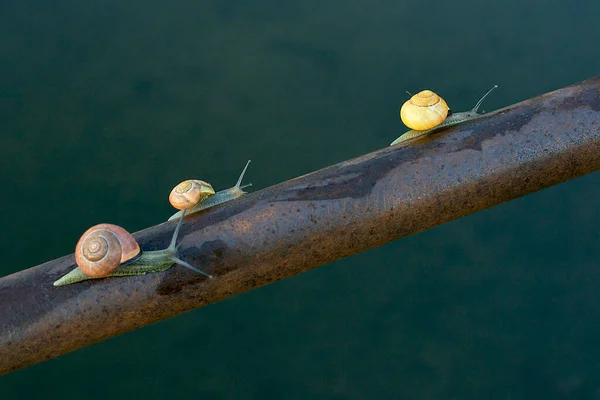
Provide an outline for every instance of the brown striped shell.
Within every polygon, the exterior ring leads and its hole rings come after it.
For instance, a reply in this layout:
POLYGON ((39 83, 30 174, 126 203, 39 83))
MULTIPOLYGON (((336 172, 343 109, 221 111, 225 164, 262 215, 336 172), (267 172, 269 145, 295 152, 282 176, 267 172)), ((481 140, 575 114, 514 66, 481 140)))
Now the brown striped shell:
POLYGON ((75 255, 75 259, 79 268, 87 275, 95 278, 108 276, 116 270, 119 265, 134 258, 139 255, 140 249, 138 244, 132 235, 124 229, 116 225, 108 224, 99 224, 88 229, 81 237, 76 246, 75 255))
POLYGON ((445 101, 435 93, 429 90, 423 90, 412 97, 402 105, 400 112, 400 118, 405 125, 411 129, 416 130, 427 130, 439 125, 445 120, 448 114, 449 108, 445 101))
POLYGON ((174 208, 181 210, 187 207, 190 208, 206 198, 207 197, 215 194, 214 190, 210 184, 204 181, 203 180, 192 180, 187 180, 182 182, 173 188, 169 196, 169 201, 174 208))

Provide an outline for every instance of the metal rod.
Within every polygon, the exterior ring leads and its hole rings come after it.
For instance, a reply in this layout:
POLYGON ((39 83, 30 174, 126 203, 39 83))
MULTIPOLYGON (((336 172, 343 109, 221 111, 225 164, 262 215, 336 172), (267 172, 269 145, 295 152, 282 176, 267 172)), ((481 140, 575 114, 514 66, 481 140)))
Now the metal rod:
MULTIPOLYGON (((181 259, 216 276, 212 279, 176 266, 162 273, 87 281, 62 287, 53 287, 52 282, 75 267, 72 254, 0 279, 0 373, 6 373, 74 350, 108 338, 284 278, 567 180, 600 168, 600 76, 569 87, 496 111, 482 118, 431 134, 423 139, 380 150, 247 195, 237 200, 186 218, 181 230, 181 259)), ((166 248, 176 223, 168 222, 138 232, 135 236, 144 250, 166 248)))

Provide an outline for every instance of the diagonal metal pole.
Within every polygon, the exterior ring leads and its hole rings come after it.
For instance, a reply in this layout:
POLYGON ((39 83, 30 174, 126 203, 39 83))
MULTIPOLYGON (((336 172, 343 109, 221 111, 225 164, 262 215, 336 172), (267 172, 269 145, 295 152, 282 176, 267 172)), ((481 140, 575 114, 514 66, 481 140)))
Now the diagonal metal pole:
MULTIPOLYGON (((211 280, 186 269, 174 267, 162 273, 87 281, 63 287, 53 287, 52 282, 75 267, 72 254, 0 279, 0 373, 6 373, 74 350, 108 338, 301 272, 579 176, 600 168, 600 76, 499 110, 479 119, 438 132, 422 140, 380 150, 253 193, 200 214, 186 217, 181 234, 181 258, 217 276, 211 280)), ((176 223, 169 221, 134 234, 142 248, 148 250, 167 247, 176 223)))

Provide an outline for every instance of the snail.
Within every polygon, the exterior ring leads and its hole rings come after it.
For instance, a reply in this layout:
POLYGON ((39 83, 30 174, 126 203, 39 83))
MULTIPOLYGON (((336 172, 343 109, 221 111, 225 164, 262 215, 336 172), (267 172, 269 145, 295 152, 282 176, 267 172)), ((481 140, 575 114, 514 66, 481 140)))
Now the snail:
POLYGON ((75 252, 75 259, 78 267, 54 282, 53 286, 61 286, 76 283, 84 280, 118 276, 129 276, 164 271, 176 264, 183 266, 210 278, 212 276, 192 266, 178 257, 176 242, 186 209, 184 209, 172 237, 171 243, 167 248, 162 250, 142 252, 134 237, 124 229, 116 225, 108 224, 99 224, 87 230, 78 241, 75 252))
POLYGON ((201 180, 191 179, 182 182, 173 188, 169 196, 169 201, 171 205, 179 210, 182 210, 187 207, 192 207, 209 196, 215 195, 215 191, 209 183, 201 180))
MULTIPOLYGON (((190 214, 230 201, 242 196, 247 192, 241 190, 252 185, 252 184, 241 185, 242 180, 251 161, 249 159, 240 175, 236 184, 232 187, 215 193, 211 185, 203 181, 197 180, 186 180, 177 185, 171 192, 169 198, 171 205, 179 209, 187 207, 190 214), (197 196, 187 196, 188 190, 200 192, 203 190, 205 195, 197 196), (205 187, 202 189, 198 188, 198 185, 205 187)), ((169 217, 169 221, 180 217, 182 210, 169 217)))
POLYGON ((451 126, 481 117, 477 112, 484 100, 498 85, 494 85, 477 103, 470 111, 456 113, 452 113, 444 100, 432 91, 426 90, 419 92, 401 106, 400 115, 403 123, 413 130, 405 133, 392 142, 390 146, 415 138, 428 134, 441 128, 451 126))

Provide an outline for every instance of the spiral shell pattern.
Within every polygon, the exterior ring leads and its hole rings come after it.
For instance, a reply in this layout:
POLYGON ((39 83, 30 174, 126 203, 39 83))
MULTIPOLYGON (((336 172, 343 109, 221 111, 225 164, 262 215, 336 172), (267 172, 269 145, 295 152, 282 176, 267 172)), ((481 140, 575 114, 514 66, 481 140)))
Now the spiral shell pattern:
POLYGON ((412 130, 425 130, 433 128, 443 122, 446 118, 448 114, 449 108, 445 101, 435 93, 429 90, 423 90, 412 97, 402 105, 400 112, 400 117, 403 123, 412 130))
POLYGON ((88 229, 81 237, 76 246, 75 255, 75 259, 78 266, 86 275, 96 278, 110 275, 121 264, 139 255, 140 251, 139 246, 133 236, 124 229, 116 225, 108 224, 99 224, 88 229))
POLYGON ((169 196, 169 201, 174 208, 181 210, 187 207, 190 208, 192 207, 207 197, 215 194, 215 192, 211 185, 205 181, 192 179, 193 180, 187 180, 182 182, 173 188, 169 196))

